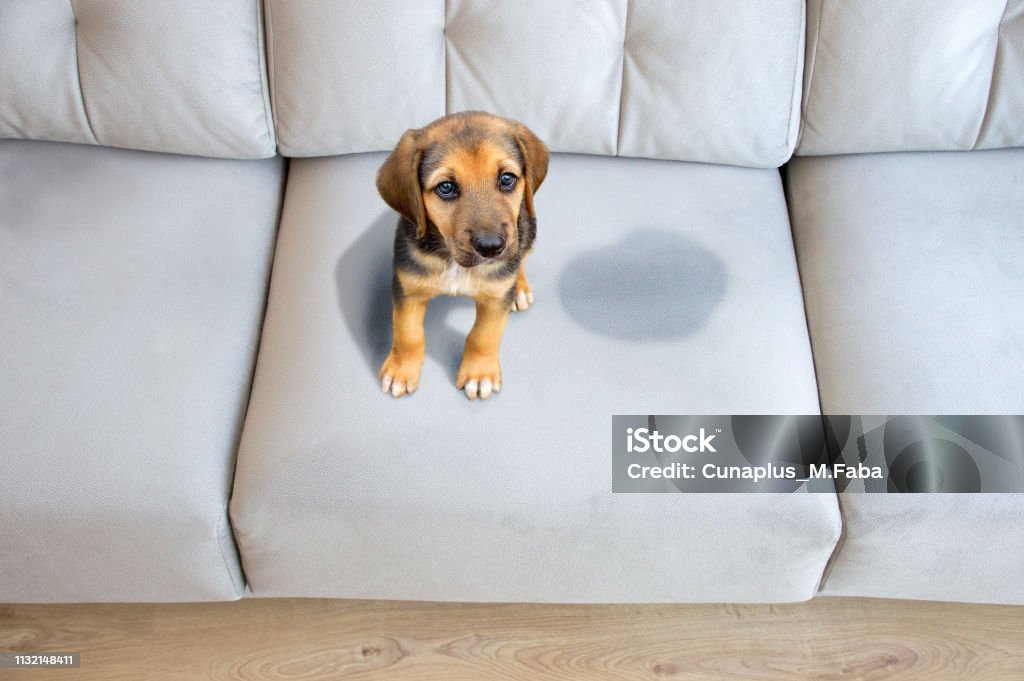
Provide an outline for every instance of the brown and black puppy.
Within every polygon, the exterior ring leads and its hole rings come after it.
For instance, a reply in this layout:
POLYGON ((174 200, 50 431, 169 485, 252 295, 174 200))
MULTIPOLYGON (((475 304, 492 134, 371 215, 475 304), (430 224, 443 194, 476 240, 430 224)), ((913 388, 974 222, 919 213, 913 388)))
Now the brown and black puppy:
POLYGON ((480 112, 466 112, 443 117, 420 129, 407 130, 376 176, 378 189, 384 200, 401 215, 395 237, 393 292, 393 344, 380 372, 383 391, 398 397, 417 390, 424 356, 424 317, 428 301, 439 295, 467 295, 476 301, 476 321, 467 338, 456 384, 471 399, 488 397, 502 388, 499 347, 510 310, 525 310, 534 300, 522 267, 535 239, 536 229, 533 196, 546 176, 549 154, 544 144, 521 123, 480 112))

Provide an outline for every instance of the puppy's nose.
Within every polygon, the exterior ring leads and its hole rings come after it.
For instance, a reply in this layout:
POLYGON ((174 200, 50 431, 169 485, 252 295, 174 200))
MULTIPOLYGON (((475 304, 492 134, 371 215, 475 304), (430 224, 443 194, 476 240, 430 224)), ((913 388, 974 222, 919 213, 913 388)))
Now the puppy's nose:
POLYGON ((479 255, 487 258, 494 257, 501 253, 505 246, 506 241, 503 235, 482 233, 472 235, 471 242, 474 249, 479 255))

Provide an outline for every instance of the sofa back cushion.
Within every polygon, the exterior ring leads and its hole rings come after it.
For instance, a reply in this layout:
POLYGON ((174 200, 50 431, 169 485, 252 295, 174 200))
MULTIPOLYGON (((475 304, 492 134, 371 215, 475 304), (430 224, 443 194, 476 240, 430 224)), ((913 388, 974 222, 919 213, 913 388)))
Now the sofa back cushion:
POLYGON ((406 128, 417 127, 447 113, 477 108, 520 120, 536 131, 554 151, 649 157, 767 167, 782 165, 792 153, 796 139, 803 52, 804 13, 802 0, 762 0, 738 3, 704 0, 589 0, 585 3, 542 0, 382 0, 368 4, 359 0, 267 0, 266 12, 272 96, 281 153, 292 156, 311 156, 391 149, 406 128))
POLYGON ((1024 0, 808 0, 808 42, 801 139, 797 154, 812 155, 888 151, 955 150, 1024 146, 1024 0))
POLYGON ((276 152, 270 114, 264 57, 260 0, 173 0, 1 0, 0 5, 0 137, 51 140, 220 157, 247 158, 268 157, 276 152))

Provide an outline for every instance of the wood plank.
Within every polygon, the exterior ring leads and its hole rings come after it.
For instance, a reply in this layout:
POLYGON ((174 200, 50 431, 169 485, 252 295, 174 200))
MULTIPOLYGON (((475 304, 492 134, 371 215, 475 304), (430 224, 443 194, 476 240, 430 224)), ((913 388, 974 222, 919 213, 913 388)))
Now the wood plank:
POLYGON ((147 605, 0 605, 0 650, 82 651, 84 664, 81 670, 0 671, 0 679, 44 678, 165 681, 199 679, 251 679, 255 681, 344 678, 356 681, 496 680, 695 680, 731 678, 754 680, 874 681, 904 679, 1010 681, 1024 680, 1024 607, 860 599, 819 598, 807 603, 779 605, 553 605, 465 604, 285 599, 250 599, 234 603, 147 605))
POLYGON ((0 680, 12 679, 18 681, 31 678, 97 681, 104 679, 138 678, 138 661, 147 657, 152 651, 153 606, 146 604, 62 604, 58 605, 0 605, 0 650, 7 652, 81 652, 82 669, 0 670, 0 680))

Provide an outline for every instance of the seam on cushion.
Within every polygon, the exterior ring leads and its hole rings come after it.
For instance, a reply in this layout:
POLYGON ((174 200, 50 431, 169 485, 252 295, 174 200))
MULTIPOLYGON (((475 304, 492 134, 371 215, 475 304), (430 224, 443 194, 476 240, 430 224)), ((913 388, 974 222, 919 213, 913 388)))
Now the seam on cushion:
MULTIPOLYGON (((239 575, 241 578, 241 589, 235 578, 235 571, 232 570, 224 549, 224 544, 225 536, 222 531, 226 520, 228 519, 228 508, 225 508, 218 520, 216 531, 216 539, 224 567, 236 597, 240 598, 244 595, 246 579, 239 559, 238 563, 239 575)), ((235 542, 233 529, 229 527, 230 531, 227 536, 231 537, 231 541, 235 542)))
POLYGON ((974 142, 971 147, 972 150, 977 149, 984 131, 986 130, 990 115, 995 88, 996 71, 999 63, 1001 30, 1009 8, 1010 0, 1006 0, 1004 10, 996 27, 995 45, 992 68, 985 104, 985 108, 982 115, 974 142))
MULTIPOLYGON (((815 26, 814 40, 810 56, 811 60, 807 68, 807 85, 802 97, 801 112, 801 117, 796 145, 794 149, 794 156, 802 140, 806 126, 807 120, 807 110, 813 88, 813 80, 817 57, 817 55, 826 0, 820 0, 817 20, 815 26)), ((808 0, 809 3, 815 0, 808 0)))
POLYGON ((623 122, 624 100, 625 65, 626 57, 626 41, 628 37, 629 7, 629 0, 625 0, 624 27, 622 44, 620 77, 619 106, 618 110, 616 134, 614 146, 614 155, 618 157, 621 153, 621 143, 623 122))
POLYGON ((840 554, 843 550, 848 536, 847 529, 847 523, 844 508, 841 499, 841 493, 837 489, 835 492, 836 501, 839 514, 840 528, 840 532, 835 544, 822 570, 822 574, 816 589, 816 594, 820 594, 834 569, 840 554))
POLYGON ((269 48, 270 32, 270 0, 265 3, 261 0, 256 0, 257 28, 257 43, 258 65, 264 115, 265 132, 271 147, 271 155, 276 154, 277 147, 276 122, 272 107, 272 94, 269 79, 269 70, 270 52, 269 48))
POLYGON ((783 197, 786 205, 787 219, 793 255, 804 318, 804 325, 810 353, 816 394, 820 415, 825 415, 819 377, 819 372, 817 356, 814 349, 814 342, 810 319, 810 312, 808 308, 804 272, 801 266, 800 249, 795 227, 795 205, 792 199, 791 181, 789 177, 791 165, 787 165, 778 170, 783 193, 783 197))
POLYGON ((75 69, 77 83, 82 109, 86 123, 94 144, 100 144, 94 131, 86 102, 82 85, 78 44, 78 24, 77 15, 75 11, 73 0, 69 0, 69 5, 72 13, 74 24, 74 37, 75 43, 74 47, 75 69))
MULTIPOLYGON (((819 409, 824 427, 828 415, 824 408, 819 373, 817 355, 814 348, 814 340, 811 325, 806 292, 804 272, 801 266, 800 247, 795 228, 796 221, 789 174, 791 166, 787 165, 784 169, 780 169, 780 178, 785 172, 784 188, 793 254, 798 278, 805 325, 811 357, 819 409)), ((815 594, 821 593, 843 547, 847 536, 847 525, 839 489, 833 489, 839 515, 839 534, 831 551, 822 568, 821 575, 816 586, 815 594)))
POLYGON ((803 70, 805 56, 806 38, 806 0, 801 3, 799 38, 797 42, 797 50, 793 78, 793 87, 791 91, 790 102, 791 107, 786 122, 784 156, 778 167, 785 164, 788 159, 794 155, 800 136, 802 120, 802 105, 800 109, 798 125, 794 126, 792 119, 797 107, 796 101, 798 89, 802 100, 802 92, 803 70), (791 136, 794 127, 797 131, 797 139, 791 143, 791 136))
POLYGON ((246 588, 250 586, 240 539, 231 519, 231 510, 233 502, 243 435, 248 418, 256 383, 256 376, 270 299, 270 291, 282 222, 285 197, 290 171, 291 158, 281 158, 280 162, 283 170, 280 185, 279 196, 273 224, 274 228, 267 251, 266 276, 262 292, 262 302, 255 331, 255 341, 247 371, 249 379, 248 388, 245 392, 245 400, 239 412, 232 446, 234 454, 228 487, 228 503, 224 517, 228 523, 229 533, 238 561, 238 566, 242 580, 240 596, 244 595, 246 588))

